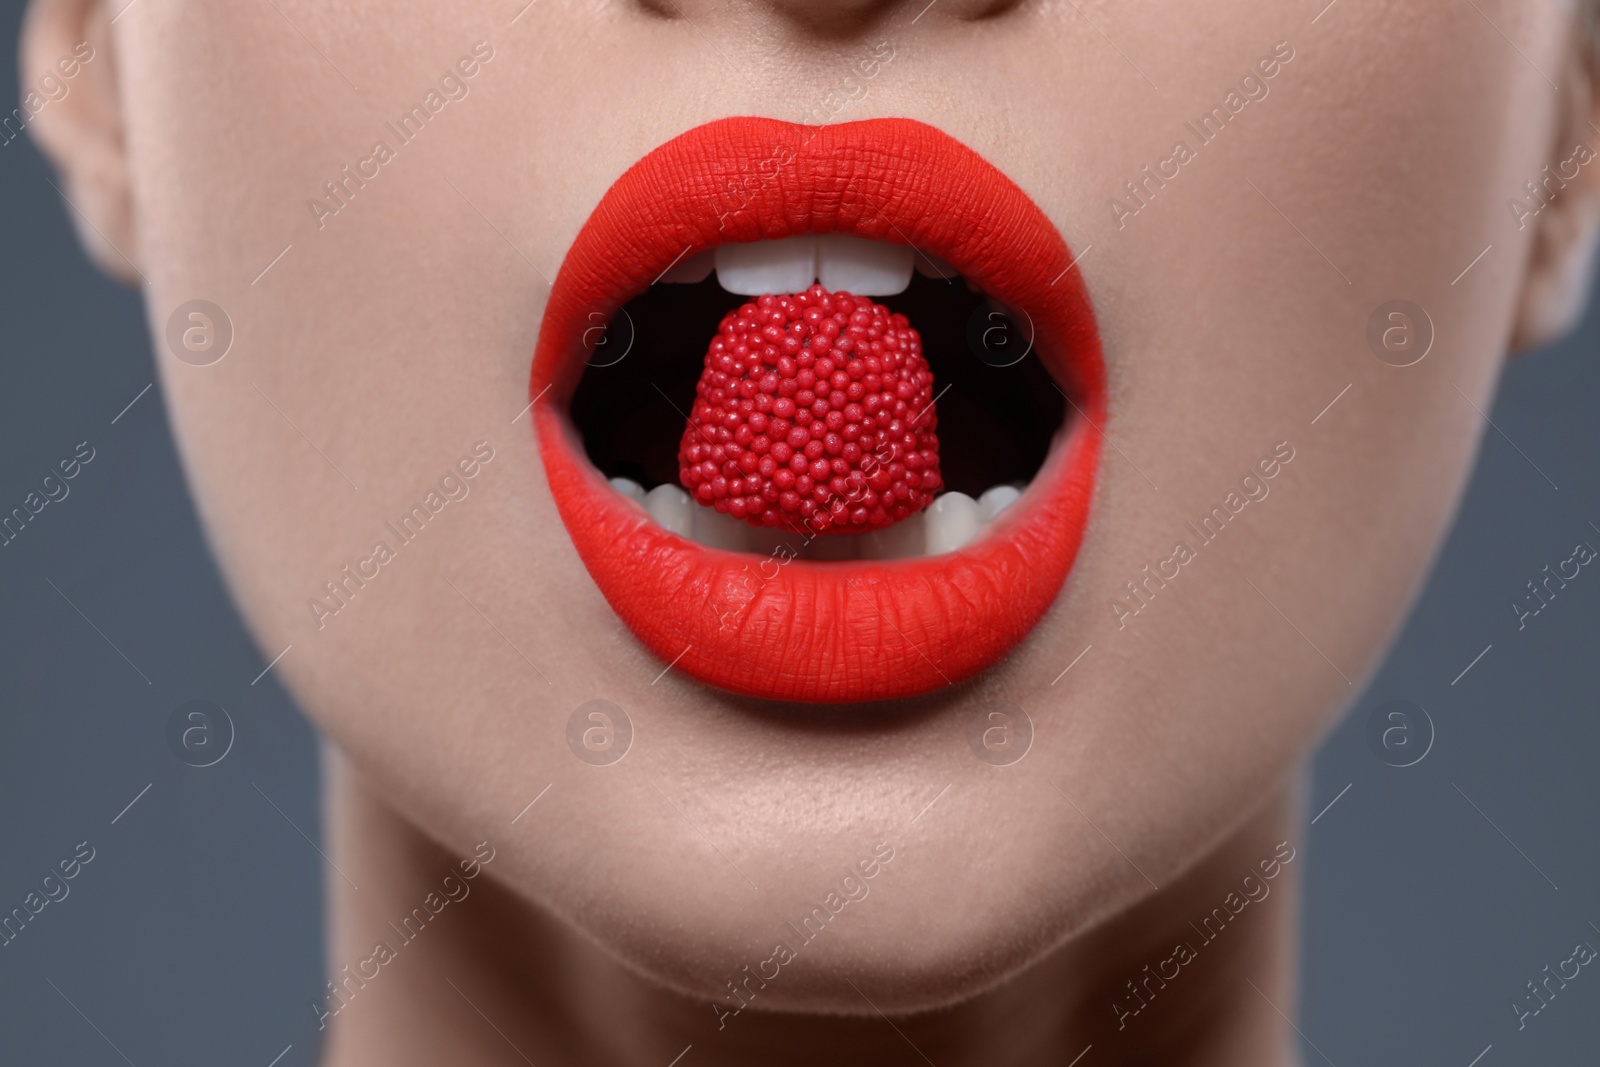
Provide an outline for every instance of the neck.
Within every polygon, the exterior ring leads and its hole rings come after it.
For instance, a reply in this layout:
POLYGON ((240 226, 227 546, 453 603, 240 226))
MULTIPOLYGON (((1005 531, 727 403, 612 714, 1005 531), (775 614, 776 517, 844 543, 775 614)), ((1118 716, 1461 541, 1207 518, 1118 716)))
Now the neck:
POLYGON ((1281 790, 1193 868, 1129 911, 1074 939, 1019 976, 952 1009, 888 1021, 880 1016, 812 1016, 745 1011, 723 1031, 708 1005, 661 988, 613 960, 579 934, 497 882, 491 863, 472 879, 461 877, 460 857, 444 850, 372 795, 347 764, 331 759, 327 798, 332 875, 329 972, 324 1067, 398 1067, 446 1062, 491 1067, 566 1062, 663 1067, 692 1044, 680 1067, 713 1067, 725 1063, 879 1065, 965 1064, 1067 1064, 1092 1045, 1085 1067, 1157 1062, 1173 1067, 1279 1067, 1296 1062, 1285 1015, 1294 1012, 1294 930, 1300 862, 1291 861, 1265 881, 1260 865, 1298 835, 1292 786, 1281 790))

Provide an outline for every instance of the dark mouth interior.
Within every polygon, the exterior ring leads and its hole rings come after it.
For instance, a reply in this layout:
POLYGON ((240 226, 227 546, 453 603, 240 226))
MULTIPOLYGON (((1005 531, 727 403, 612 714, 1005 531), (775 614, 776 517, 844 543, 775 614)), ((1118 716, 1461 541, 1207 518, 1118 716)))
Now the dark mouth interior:
MULTIPOLYGON (((1012 362, 1028 345, 1027 328, 990 309, 983 294, 972 291, 961 279, 939 280, 917 273, 904 293, 874 299, 907 317, 923 338, 924 354, 934 375, 941 465, 945 488, 976 497, 995 485, 1028 483, 1042 464, 1065 415, 1066 399, 1034 353, 1012 362)), ((677 452, 708 346, 725 314, 751 299, 722 290, 714 274, 697 284, 658 283, 628 302, 609 324, 572 399, 569 411, 591 461, 606 477, 629 478, 648 489, 661 484, 678 484, 677 452)))

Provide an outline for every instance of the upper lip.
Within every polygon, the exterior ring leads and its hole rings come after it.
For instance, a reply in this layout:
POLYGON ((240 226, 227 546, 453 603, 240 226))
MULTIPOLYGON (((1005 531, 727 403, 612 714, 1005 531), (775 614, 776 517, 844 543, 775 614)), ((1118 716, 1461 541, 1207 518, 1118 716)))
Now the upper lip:
POLYGON ((761 118, 733 118, 702 125, 656 148, 622 175, 602 199, 570 248, 548 299, 529 381, 539 448, 554 500, 581 559, 612 608, 655 654, 701 681, 751 696, 806 702, 871 701, 916 695, 961 681, 994 664, 1032 629, 1059 593, 1081 542, 1098 461, 1099 427, 1105 404, 1104 372, 1094 315, 1068 246, 1027 194, 979 155, 932 126, 906 119, 879 119, 817 128, 761 118), (1030 489, 989 536, 950 555, 908 560, 819 563, 707 549, 668 532, 613 490, 586 458, 565 411, 593 342, 585 333, 653 282, 674 262, 721 244, 808 234, 840 232, 913 247, 947 262, 1035 324, 1034 350, 1078 408, 1030 489))

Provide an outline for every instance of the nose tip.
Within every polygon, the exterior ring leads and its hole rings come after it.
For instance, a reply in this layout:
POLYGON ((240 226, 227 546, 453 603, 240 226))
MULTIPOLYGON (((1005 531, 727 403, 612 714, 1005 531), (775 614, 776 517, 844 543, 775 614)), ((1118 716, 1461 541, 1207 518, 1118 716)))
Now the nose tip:
MULTIPOLYGON (((920 23, 919 30, 932 23, 952 19, 968 21, 997 15, 1014 7, 1024 0, 747 0, 741 5, 748 11, 775 17, 816 36, 827 37, 850 37, 891 22, 901 25, 920 23)), ((727 0, 635 0, 642 6, 663 17, 701 22, 729 12, 727 0)))
POLYGON ((844 32, 878 24, 898 9, 905 6, 907 0, 758 0, 761 4, 793 23, 813 29, 844 32))

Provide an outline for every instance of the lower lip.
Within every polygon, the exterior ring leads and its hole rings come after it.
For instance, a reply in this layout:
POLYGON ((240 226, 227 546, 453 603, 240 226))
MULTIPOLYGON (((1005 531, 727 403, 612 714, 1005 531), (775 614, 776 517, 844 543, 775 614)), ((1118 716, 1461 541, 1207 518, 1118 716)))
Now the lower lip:
POLYGON ((1094 314, 1067 245, 1035 204, 996 168, 946 134, 912 120, 881 119, 820 128, 742 117, 699 126, 651 152, 613 185, 585 224, 553 284, 529 382, 538 444, 553 498, 580 558, 603 595, 636 637, 673 668, 710 685, 757 698, 812 703, 866 702, 921 695, 969 678, 1000 661, 1031 631, 1056 599, 1073 564, 1089 514, 1105 400, 1104 372, 1094 314), (662 529, 636 504, 611 489, 588 459, 565 411, 593 339, 588 331, 657 278, 670 263, 723 243, 785 237, 805 232, 839 232, 905 245, 949 262, 988 293, 1027 313, 1036 327, 1035 351, 1077 406, 1024 496, 978 541, 948 555, 889 561, 820 562, 707 548, 662 529))

